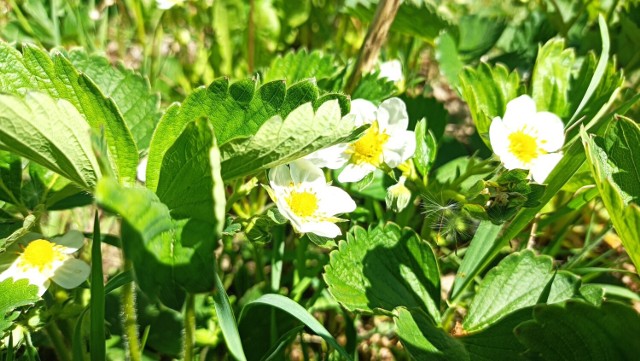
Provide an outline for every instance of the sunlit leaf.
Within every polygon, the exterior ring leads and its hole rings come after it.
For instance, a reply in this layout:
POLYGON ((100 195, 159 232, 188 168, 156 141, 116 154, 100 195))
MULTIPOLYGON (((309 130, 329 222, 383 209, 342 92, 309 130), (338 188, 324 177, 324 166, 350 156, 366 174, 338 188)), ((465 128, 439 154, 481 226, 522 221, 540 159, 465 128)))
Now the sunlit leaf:
POLYGON ((409 229, 402 229, 391 222, 384 226, 380 225, 367 231, 357 226, 347 236, 347 241, 340 241, 338 250, 331 253, 330 263, 325 269, 324 277, 333 296, 349 310, 370 313, 380 310, 388 312, 399 306, 420 308, 426 312, 438 323, 440 318, 439 306, 440 302, 440 279, 437 261, 431 247, 414 232, 409 229))

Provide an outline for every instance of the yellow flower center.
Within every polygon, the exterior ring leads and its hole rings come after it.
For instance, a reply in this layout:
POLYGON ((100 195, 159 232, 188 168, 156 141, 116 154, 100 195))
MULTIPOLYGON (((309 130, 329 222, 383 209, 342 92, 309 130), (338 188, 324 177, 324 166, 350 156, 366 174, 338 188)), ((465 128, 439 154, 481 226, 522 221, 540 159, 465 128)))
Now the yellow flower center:
POLYGON ((508 137, 510 143, 509 146, 509 151, 517 158, 524 163, 528 163, 539 156, 542 151, 539 149, 535 138, 529 134, 525 133, 523 130, 519 130, 510 134, 508 137))
POLYGON ((309 217, 313 215, 317 211, 318 207, 318 200, 315 194, 307 191, 297 192, 299 191, 292 191, 286 199, 287 203, 291 209, 293 213, 300 217, 309 217))
POLYGON ((351 145, 351 150, 352 154, 351 159, 352 163, 357 164, 366 163, 371 164, 377 167, 382 163, 383 146, 389 138, 390 135, 380 132, 378 122, 374 121, 363 137, 351 145))
POLYGON ((22 256, 22 266, 30 268, 36 268, 42 271, 53 266, 51 265, 57 260, 61 260, 63 256, 59 249, 54 243, 41 239, 30 242, 26 247, 22 256))

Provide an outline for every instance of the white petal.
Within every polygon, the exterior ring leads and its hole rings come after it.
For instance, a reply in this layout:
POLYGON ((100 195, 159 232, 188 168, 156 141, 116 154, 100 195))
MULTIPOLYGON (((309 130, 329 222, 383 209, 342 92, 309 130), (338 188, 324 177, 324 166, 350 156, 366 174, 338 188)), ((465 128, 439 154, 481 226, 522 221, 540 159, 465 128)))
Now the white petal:
POLYGON ((500 160, 503 164, 505 168, 509 170, 516 169, 522 169, 527 170, 531 168, 531 163, 526 164, 510 152, 507 152, 500 156, 500 160))
POLYGON ((563 154, 561 153, 549 153, 541 156, 534 160, 531 169, 531 174, 534 181, 538 183, 543 183, 551 172, 559 162, 562 158, 563 154))
POLYGON ((333 216, 339 214, 353 212, 356 208, 356 204, 346 191, 345 191, 340 188, 332 186, 326 186, 318 190, 317 196, 319 201, 318 207, 323 216, 333 216))
POLYGON ((59 245, 64 246, 63 253, 68 254, 74 253, 84 245, 84 236, 82 232, 76 230, 72 230, 59 237, 55 237, 50 240, 59 245))
POLYGON ((284 165, 280 165, 271 169, 268 176, 270 181, 271 187, 275 190, 280 187, 289 187, 292 182, 291 174, 288 166, 284 165))
POLYGON ((295 230, 300 233, 299 228, 304 221, 292 212, 284 196, 279 196, 276 201, 276 205, 281 214, 287 219, 289 220, 295 230))
POLYGON ((137 167, 136 172, 136 177, 139 181, 144 182, 146 182, 146 173, 148 161, 148 156, 145 156, 145 157, 141 159, 137 167))
POLYGON ((407 130, 409 120, 405 104, 400 98, 390 98, 381 103, 381 104, 377 111, 377 119, 381 130, 387 130, 387 134, 392 134, 396 132, 407 130))
POLYGON ((326 184, 326 180, 322 169, 315 165, 311 162, 303 159, 299 159, 289 164, 292 181, 296 184, 307 184, 309 183, 318 185, 322 185, 326 184))
POLYGON ((507 152, 508 154, 509 142, 508 137, 510 132, 504 125, 500 117, 495 117, 492 122, 490 126, 489 133, 490 143, 494 153, 502 158, 507 152))
POLYGON ((536 113, 536 105, 532 98, 527 95, 523 95, 508 102, 503 120, 505 126, 511 130, 516 130, 522 127, 522 125, 529 123, 534 117, 536 113))
POLYGON ((71 289, 76 287, 86 280, 90 272, 90 268, 88 264, 80 260, 74 258, 70 258, 63 263, 63 265, 58 268, 52 278, 55 283, 66 289, 71 289))
POLYGON ((346 165, 346 166, 338 176, 338 180, 342 183, 353 182, 357 182, 363 179, 367 175, 372 172, 376 169, 376 167, 368 163, 354 164, 350 163, 346 165))
POLYGON ((323 149, 317 151, 303 158, 307 160, 319 167, 325 167, 331 169, 338 169, 342 167, 349 160, 350 156, 345 152, 348 148, 349 145, 345 143, 339 144, 323 149))
POLYGON ((538 142, 541 148, 548 152, 554 152, 559 150, 564 144, 564 124, 558 116, 549 112, 540 112, 535 115, 535 119, 532 121, 531 125, 537 134, 538 142))
POLYGON ((394 168, 414 155, 416 147, 415 132, 406 130, 401 133, 397 133, 393 136, 384 144, 383 151, 383 155, 384 161, 389 167, 394 168))
POLYGON ((299 231, 301 233, 313 233, 321 237, 334 238, 341 235, 341 231, 339 227, 335 224, 331 222, 325 221, 318 222, 310 222, 303 225, 299 231))
POLYGON ((364 99, 355 99, 351 101, 351 109, 350 114, 354 114, 357 116, 353 123, 357 126, 360 126, 364 124, 369 124, 373 123, 376 119, 376 111, 377 109, 375 105, 369 101, 364 99))
POLYGON ((385 78, 391 81, 396 82, 400 81, 404 79, 402 69, 402 65, 400 61, 396 59, 397 60, 393 60, 381 63, 379 67, 380 71, 379 74, 379 78, 385 78))

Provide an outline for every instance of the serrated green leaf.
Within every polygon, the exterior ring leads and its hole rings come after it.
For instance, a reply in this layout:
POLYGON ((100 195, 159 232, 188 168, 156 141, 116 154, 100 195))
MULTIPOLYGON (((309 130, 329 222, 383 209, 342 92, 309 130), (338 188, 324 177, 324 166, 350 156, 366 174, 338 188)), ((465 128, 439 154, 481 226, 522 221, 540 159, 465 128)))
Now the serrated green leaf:
POLYGON ((440 278, 437 261, 431 247, 409 228, 402 229, 391 222, 368 231, 356 226, 347 236, 347 241, 340 241, 338 250, 331 253, 329 265, 325 267, 324 278, 328 285, 330 293, 344 306, 349 310, 370 313, 381 311, 387 313, 400 306, 411 308, 418 308, 428 313, 438 323, 440 319, 439 307, 440 301, 440 278))
POLYGON ((436 325, 430 317, 421 310, 417 309, 409 310, 401 307, 398 311, 398 316, 395 321, 398 335, 403 345, 414 359, 419 360, 454 361, 467 361, 471 359, 461 342, 452 337, 436 325))
POLYGON ((220 148, 227 142, 237 139, 245 139, 254 136, 267 121, 277 115, 284 116, 304 103, 318 100, 318 89, 311 81, 298 82, 288 90, 283 81, 275 81, 264 84, 257 89, 255 81, 247 80, 237 82, 230 85, 227 78, 216 79, 208 88, 199 88, 186 98, 182 104, 174 104, 166 111, 157 127, 151 140, 146 177, 146 184, 149 189, 155 190, 158 185, 158 181, 162 160, 168 150, 175 142, 188 124, 197 119, 205 117, 210 120, 220 148))
POLYGON ((640 266, 640 208, 638 204, 640 197, 640 154, 637 150, 637 146, 640 142, 640 126, 628 118, 620 117, 610 125, 603 137, 591 138, 583 129, 581 133, 582 140, 587 156, 587 160, 590 165, 603 202, 609 213, 613 224, 624 245, 627 252, 636 266, 640 266))
MULTIPOLYGON (((272 60, 270 66, 264 71, 263 78, 265 82, 284 79, 288 84, 294 84, 305 79, 314 78, 318 81, 324 79, 331 78, 339 69, 336 65, 336 60, 332 55, 326 54, 316 50, 310 53, 303 49, 296 52, 292 51, 283 56, 276 57, 272 60)), ((285 4, 294 3, 299 3, 286 1, 285 4)), ((306 1, 300 1, 301 4, 306 1)))
POLYGON ((565 49, 565 44, 563 39, 552 39, 539 48, 536 61, 532 75, 531 88, 531 95, 535 102, 538 111, 548 111, 557 115, 561 118, 565 118, 569 115, 568 92, 570 86, 571 70, 575 61, 575 53, 573 49, 565 49))
POLYGON ((393 96, 398 92, 394 82, 384 78, 379 78, 379 71, 374 71, 363 76, 351 95, 353 99, 365 99, 377 104, 393 96))
POLYGON ((15 281, 11 278, 9 278, 0 282, 0 336, 3 335, 4 331, 12 325, 12 320, 18 315, 13 313, 16 308, 33 304, 39 300, 38 291, 38 287, 29 283, 27 279, 23 279, 15 281))
POLYGON ((435 55, 440 72, 445 76, 453 88, 457 88, 459 85, 459 75, 463 68, 464 64, 460 58, 455 40, 451 34, 447 32, 442 32, 435 41, 435 55))
POLYGON ((537 256, 531 251, 526 251, 512 254, 503 259, 498 266, 489 271, 480 286, 471 304, 466 318, 462 324, 466 332, 476 332, 492 324, 516 310, 535 305, 549 282, 553 279, 547 303, 559 302, 569 298, 578 292, 579 280, 570 273, 564 272, 554 275, 552 271, 553 259, 547 256, 537 256))
POLYGON ((520 81, 518 73, 514 71, 510 73, 507 68, 501 65, 491 66, 482 62, 476 69, 470 68, 465 68, 460 75, 460 82, 461 94, 463 98, 467 103, 478 132, 485 144, 489 145, 488 132, 492 119, 497 116, 502 117, 505 112, 507 103, 519 95, 519 89, 520 81))
POLYGON ((107 142, 111 166, 115 171, 119 181, 125 184, 131 184, 135 181, 136 169, 138 162, 138 153, 131 134, 125 123, 119 110, 113 100, 104 96, 93 82, 85 74, 80 74, 62 54, 55 52, 51 55, 32 45, 25 44, 22 54, 5 42, 0 41, 0 88, 6 93, 23 96, 30 91, 47 92, 53 99, 62 99, 71 103, 84 118, 87 124, 97 132, 104 131, 107 142))
POLYGON ((169 210, 166 205, 162 204, 154 193, 144 188, 124 188, 110 179, 106 178, 99 182, 96 191, 96 200, 101 207, 118 214, 122 217, 122 248, 126 255, 133 263, 135 277, 140 288, 152 299, 158 299, 173 309, 180 310, 184 299, 184 291, 193 293, 210 291, 214 286, 214 257, 213 252, 217 238, 211 224, 193 219, 176 221, 171 218, 169 210))
POLYGON ((604 303, 599 307, 578 301, 570 301, 564 305, 547 305, 535 307, 533 314, 534 320, 528 321, 515 328, 515 333, 518 339, 529 348, 532 354, 543 360, 634 360, 640 352, 640 343, 636 337, 640 332, 640 315, 629 306, 612 302, 604 303))
POLYGON ((105 96, 111 98, 118 107, 128 127, 139 150, 148 148, 153 131, 161 115, 159 110, 160 100, 159 95, 152 92, 148 80, 121 64, 112 67, 107 58, 97 55, 88 55, 84 50, 74 49, 66 55, 77 70, 91 78, 105 96))
POLYGON ((458 338, 464 345, 472 360, 495 361, 505 361, 528 360, 522 355, 527 348, 519 342, 515 336, 514 329, 519 325, 524 322, 532 319, 532 308, 528 307, 516 311, 507 315, 484 329, 480 332, 474 333, 458 338))
POLYGON ((101 175, 99 167, 91 146, 91 129, 74 106, 65 100, 57 100, 48 95, 39 93, 28 93, 24 99, 20 96, 8 95, 0 95, 0 140, 4 148, 14 153, 34 161, 64 176, 86 190, 92 190, 101 175))
POLYGON ((284 120, 278 115, 271 118, 261 127, 253 137, 233 140, 228 142, 220 147, 222 158, 222 177, 227 180, 247 175, 298 159, 315 151, 339 143, 346 143, 354 140, 364 132, 363 127, 355 129, 353 123, 341 118, 340 108, 337 100, 331 100, 321 105, 315 113, 310 103, 302 105, 289 114, 284 120))
POLYGON ((468 62, 479 58, 490 50, 496 43, 501 36, 506 26, 505 20, 501 18, 486 17, 479 15, 466 15, 461 17, 458 26, 459 33, 458 37, 457 48, 459 53, 464 60, 468 62))
POLYGON ((213 222, 213 202, 211 170, 209 163, 209 154, 214 142, 213 131, 208 119, 200 119, 188 124, 183 132, 172 146, 166 153, 163 161, 156 193, 161 202, 167 205, 173 217, 177 219, 186 218, 193 218, 208 222, 213 222))

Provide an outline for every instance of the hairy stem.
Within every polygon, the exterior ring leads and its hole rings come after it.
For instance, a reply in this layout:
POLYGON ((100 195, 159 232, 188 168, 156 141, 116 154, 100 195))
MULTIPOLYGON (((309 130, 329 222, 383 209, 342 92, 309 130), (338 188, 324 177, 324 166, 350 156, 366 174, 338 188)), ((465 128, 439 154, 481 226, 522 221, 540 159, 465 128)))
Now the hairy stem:
MULTIPOLYGON (((138 335, 137 317, 136 313, 135 298, 135 283, 131 282, 130 284, 124 285, 122 289, 121 300, 123 312, 123 325, 125 332, 126 341, 129 354, 129 359, 132 361, 141 361, 141 350, 138 335)), ((125 259, 125 269, 130 270, 132 269, 131 261, 125 259)))
POLYGON ((68 347, 65 343, 62 333, 53 319, 52 321, 47 324, 46 328, 46 332, 54 348, 58 360, 63 361, 71 361, 70 355, 68 351, 68 347))
POLYGON ((195 337, 195 326, 196 321, 195 312, 195 296, 189 292, 186 297, 185 311, 184 324, 185 331, 184 344, 184 361, 189 361, 193 360, 194 353, 195 337))
POLYGON ((351 94, 362 77, 363 74, 370 72, 373 68, 378 56, 380 49, 385 42, 390 28, 394 20, 400 5, 400 0, 381 0, 377 6, 374 18, 369 28, 362 46, 358 55, 357 61, 345 88, 346 94, 351 94))

